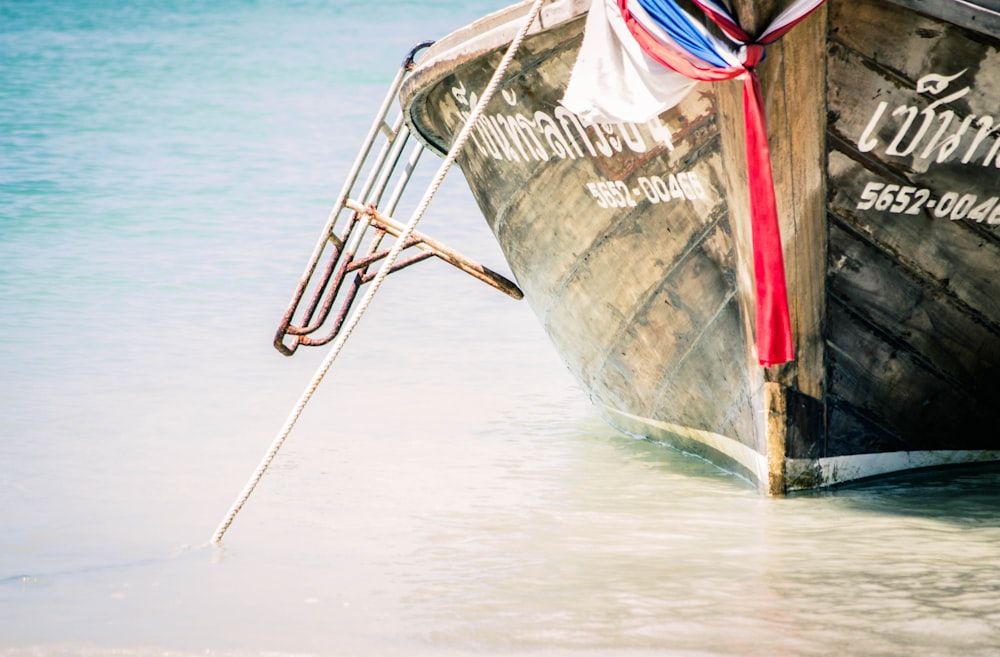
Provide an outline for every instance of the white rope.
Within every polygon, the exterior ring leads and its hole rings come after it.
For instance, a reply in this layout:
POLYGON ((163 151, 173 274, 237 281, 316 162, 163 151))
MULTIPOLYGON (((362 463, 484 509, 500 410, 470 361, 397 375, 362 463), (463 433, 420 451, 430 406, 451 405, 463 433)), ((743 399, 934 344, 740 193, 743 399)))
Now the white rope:
POLYGON ((294 407, 266 454, 211 538, 211 543, 218 544, 269 466, 309 401, 352 333, 419 222, 462 148, 469 138, 476 123, 497 88, 531 26, 537 18, 545 0, 535 0, 520 30, 512 41, 479 101, 472 111, 411 218, 396 241, 359 304, 345 324, 324 360, 294 407))

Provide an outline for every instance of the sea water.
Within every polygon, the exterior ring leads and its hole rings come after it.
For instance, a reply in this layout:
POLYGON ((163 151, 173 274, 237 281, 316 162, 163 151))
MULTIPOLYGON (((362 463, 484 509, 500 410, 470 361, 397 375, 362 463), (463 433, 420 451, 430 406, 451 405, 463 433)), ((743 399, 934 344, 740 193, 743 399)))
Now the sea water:
MULTIPOLYGON (((924 479, 774 500, 702 461, 616 433, 601 421, 554 354, 529 309, 439 262, 422 263, 390 277, 219 548, 208 540, 262 457, 326 352, 321 350, 284 358, 271 347, 272 336, 382 94, 409 48, 501 7, 504 0, 354 3, 314 0, 41 1, 0 1, 0 619, 0 655, 702 655, 1000 655, 1000 480, 995 473, 924 479)), ((420 229, 495 269, 507 269, 458 171, 450 174, 420 229)))

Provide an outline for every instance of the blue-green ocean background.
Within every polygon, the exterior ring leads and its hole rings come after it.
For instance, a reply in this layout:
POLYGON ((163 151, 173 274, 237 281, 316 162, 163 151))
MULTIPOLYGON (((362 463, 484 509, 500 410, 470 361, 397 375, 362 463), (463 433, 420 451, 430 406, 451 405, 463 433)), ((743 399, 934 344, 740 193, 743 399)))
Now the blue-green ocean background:
MULTIPOLYGON (((271 337, 372 116, 408 48, 503 6, 503 0, 353 3, 315 0, 0 1, 0 655, 899 655, 1000 655, 1000 477, 987 473, 923 479, 780 500, 766 500, 744 483, 699 460, 621 435, 604 425, 560 364, 528 309, 436 261, 391 276, 220 548, 207 543, 324 355, 317 351, 286 359, 271 348, 271 337)), ((433 203, 420 229, 503 271, 502 257, 456 170, 433 203)))

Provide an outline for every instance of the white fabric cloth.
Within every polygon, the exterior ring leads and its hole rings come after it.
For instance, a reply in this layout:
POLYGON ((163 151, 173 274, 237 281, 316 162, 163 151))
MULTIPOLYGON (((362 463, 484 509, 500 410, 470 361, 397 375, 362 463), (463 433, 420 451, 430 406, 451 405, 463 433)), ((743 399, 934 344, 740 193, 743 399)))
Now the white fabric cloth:
POLYGON ((679 103, 697 83, 665 67, 645 54, 628 29, 614 0, 592 0, 585 27, 582 45, 562 102, 565 107, 576 114, 586 123, 645 122, 679 103))

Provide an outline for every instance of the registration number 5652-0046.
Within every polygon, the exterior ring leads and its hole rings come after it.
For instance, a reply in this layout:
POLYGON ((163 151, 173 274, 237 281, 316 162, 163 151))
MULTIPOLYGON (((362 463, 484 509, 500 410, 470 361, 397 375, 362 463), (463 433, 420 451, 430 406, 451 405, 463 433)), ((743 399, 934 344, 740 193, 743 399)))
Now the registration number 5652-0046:
POLYGON ((937 218, 947 218, 954 221, 963 219, 991 225, 1000 225, 1000 197, 992 196, 982 200, 975 194, 950 191, 943 194, 938 198, 933 198, 931 189, 873 181, 869 181, 862 191, 856 209, 861 210, 873 210, 906 215, 918 215, 925 210, 937 218))
POLYGON ((641 176, 635 179, 635 184, 630 185, 620 180, 603 180, 587 183, 586 188, 600 208, 624 208, 637 206, 641 199, 653 204, 679 199, 693 200, 698 199, 707 199, 708 195, 695 172, 683 172, 664 176, 641 176))

